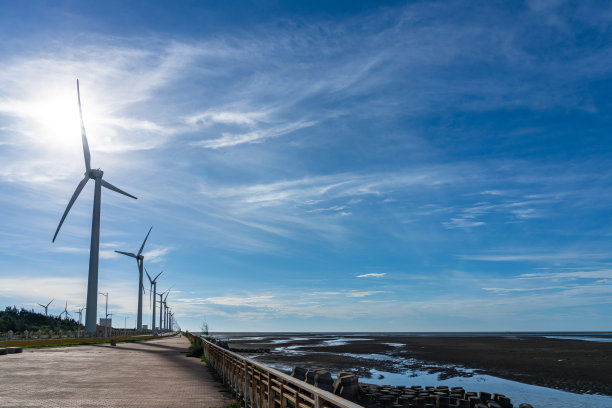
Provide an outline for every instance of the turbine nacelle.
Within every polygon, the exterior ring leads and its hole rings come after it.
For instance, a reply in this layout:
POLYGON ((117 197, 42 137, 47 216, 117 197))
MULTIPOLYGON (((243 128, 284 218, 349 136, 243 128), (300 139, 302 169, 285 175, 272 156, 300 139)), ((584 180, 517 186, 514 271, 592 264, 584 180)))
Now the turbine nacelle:
POLYGON ((91 179, 102 178, 104 173, 101 169, 92 169, 90 170, 85 172, 85 176, 87 176, 91 179))

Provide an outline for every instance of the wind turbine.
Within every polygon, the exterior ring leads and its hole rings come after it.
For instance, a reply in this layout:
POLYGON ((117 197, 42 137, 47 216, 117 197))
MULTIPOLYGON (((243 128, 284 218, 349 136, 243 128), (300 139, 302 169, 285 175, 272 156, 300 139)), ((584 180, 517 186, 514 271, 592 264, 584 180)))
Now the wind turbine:
POLYGON ((69 211, 89 179, 93 179, 95 184, 94 189, 94 196, 91 237, 88 282, 85 331, 89 333, 95 333, 96 329, 98 281, 99 246, 100 226, 101 188, 102 186, 116 192, 135 199, 137 198, 123 191, 102 179, 104 172, 100 169, 92 169, 90 163, 90 153, 83 120, 80 96, 79 82, 77 79, 77 90, 83 148, 85 164, 85 177, 81 180, 72 196, 62 217, 53 238, 54 242, 65 219, 69 211))
MULTIPOLYGON (((151 295, 153 298, 153 303, 154 301, 155 303, 156 289, 157 279, 163 272, 163 271, 158 274, 154 279, 153 278, 152 280, 145 267, 145 271, 150 282, 150 305, 151 303, 151 295), (153 288, 153 291, 151 291, 151 288, 153 288)), ((152 317, 152 323, 151 330, 155 330, 155 313, 156 309, 155 304, 153 304, 152 317)))
POLYGON ((116 251, 115 252, 128 256, 132 257, 136 259, 139 272, 139 279, 138 300, 137 323, 137 329, 140 330, 142 329, 142 295, 144 291, 143 278, 143 265, 144 257, 142 254, 145 244, 152 229, 151 227, 144 240, 137 254, 131 253, 130 252, 116 251))
POLYGON ((164 292, 156 295, 160 296, 159 305, 160 303, 159 323, 159 327, 160 331, 163 330, 162 320, 163 316, 163 297, 166 292, 168 291, 164 292))
POLYGON ((162 293, 156 295, 160 296, 159 304, 160 304, 159 326, 159 330, 163 330, 162 320, 163 318, 163 308, 164 300, 164 295, 166 295, 166 299, 170 291, 174 285, 172 285, 172 286, 162 293))
POLYGON ((68 315, 70 315, 68 311, 67 310, 67 302, 66 300, 65 309, 64 311, 60 313, 59 317, 61 318, 61 315, 64 314, 65 314, 65 319, 69 318, 68 317, 68 315))
POLYGON ((83 307, 77 311, 75 312, 79 314, 79 319, 77 329, 77 338, 81 337, 80 336, 80 327, 81 325, 82 311, 87 308, 83 307))
POLYGON ((164 298, 163 304, 164 306, 164 328, 167 329, 167 318, 168 308, 167 303, 166 301, 169 294, 169 289, 168 292, 164 298))
POLYGON ((45 310, 45 315, 48 316, 48 309, 49 305, 53 302, 54 299, 52 299, 47 305, 37 304, 40 306, 44 308, 45 310))

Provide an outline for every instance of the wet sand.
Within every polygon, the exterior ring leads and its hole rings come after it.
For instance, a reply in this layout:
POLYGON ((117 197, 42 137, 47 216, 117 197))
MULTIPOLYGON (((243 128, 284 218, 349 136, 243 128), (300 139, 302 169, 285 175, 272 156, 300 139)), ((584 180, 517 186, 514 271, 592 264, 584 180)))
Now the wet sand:
POLYGON ((480 373, 525 383, 579 393, 595 393, 612 396, 612 342, 603 342, 547 338, 531 335, 459 336, 445 335, 437 337, 433 335, 358 335, 346 336, 344 343, 341 335, 260 335, 243 338, 232 334, 230 343, 270 349, 269 353, 251 354, 260 362, 290 369, 294 365, 325 368, 334 371, 346 370, 357 372, 363 382, 367 382, 372 370, 398 373, 417 369, 439 374, 440 379, 473 375, 461 368, 474 369, 480 373))

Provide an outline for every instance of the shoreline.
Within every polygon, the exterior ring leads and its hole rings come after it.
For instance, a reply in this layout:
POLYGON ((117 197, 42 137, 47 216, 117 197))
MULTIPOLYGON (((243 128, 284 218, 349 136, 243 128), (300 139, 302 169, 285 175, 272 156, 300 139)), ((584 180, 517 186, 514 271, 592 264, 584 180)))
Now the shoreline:
MULTIPOLYGON (((227 334, 231 342, 246 347, 270 348, 270 353, 244 353, 263 363, 289 366, 320 367, 334 371, 349 370, 357 373, 366 384, 373 370, 397 373, 413 370, 421 370, 438 374, 441 379, 469 376, 473 373, 484 374, 528 384, 582 394, 597 394, 612 397, 612 342, 608 341, 610 333, 578 332, 556 332, 553 334, 601 336, 606 342, 548 338, 533 334, 505 333, 481 336, 475 334, 451 334, 435 335, 387 333, 383 334, 345 333, 337 335, 297 333, 293 334, 261 333, 227 334), (349 335, 343 342, 333 339, 349 335)), ((552 335, 552 331, 540 335, 552 335)))

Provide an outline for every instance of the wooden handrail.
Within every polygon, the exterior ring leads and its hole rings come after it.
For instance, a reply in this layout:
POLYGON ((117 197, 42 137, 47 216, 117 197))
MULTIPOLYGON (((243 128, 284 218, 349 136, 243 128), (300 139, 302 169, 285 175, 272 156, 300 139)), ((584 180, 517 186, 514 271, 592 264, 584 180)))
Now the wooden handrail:
MULTIPOLYGON (((363 408, 362 406, 300 380, 248 358, 225 349, 199 336, 202 342, 204 354, 208 362, 219 374, 225 383, 229 386, 244 399, 246 406, 255 408, 363 408)), ((190 333, 186 333, 193 342, 195 336, 190 333)))

